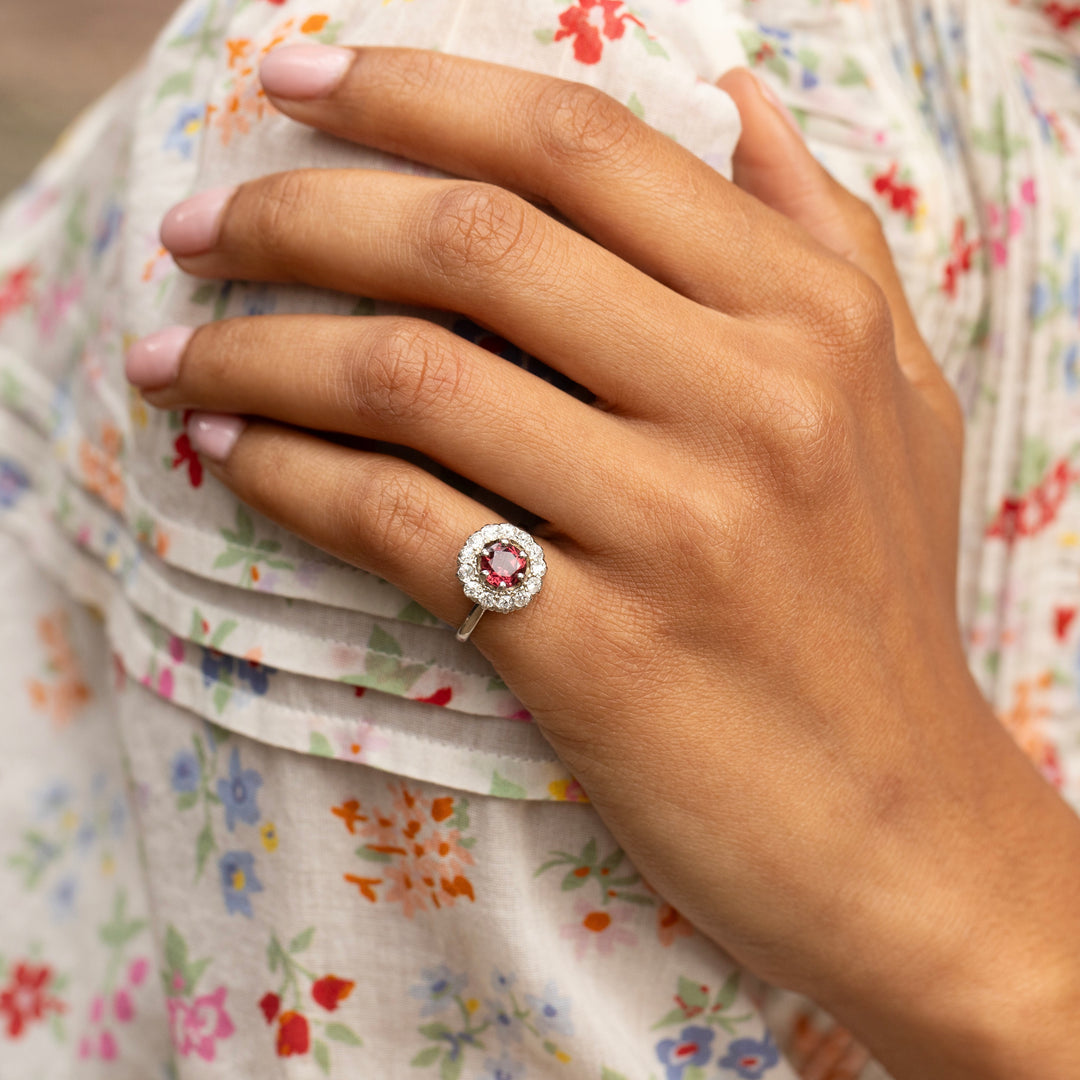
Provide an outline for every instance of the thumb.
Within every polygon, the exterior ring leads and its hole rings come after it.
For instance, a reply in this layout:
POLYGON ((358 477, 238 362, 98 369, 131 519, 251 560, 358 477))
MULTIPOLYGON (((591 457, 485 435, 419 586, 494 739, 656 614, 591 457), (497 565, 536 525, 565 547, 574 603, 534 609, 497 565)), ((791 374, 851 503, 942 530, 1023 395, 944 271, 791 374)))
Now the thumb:
POLYGON ((740 68, 727 72, 716 84, 733 98, 742 119, 743 131, 733 159, 735 184, 802 227, 819 243, 861 269, 881 288, 888 302, 894 326, 896 350, 900 367, 958 439, 962 431, 962 417, 954 396, 923 339, 907 299, 876 212, 833 178, 810 153, 795 119, 770 87, 747 70, 740 68))

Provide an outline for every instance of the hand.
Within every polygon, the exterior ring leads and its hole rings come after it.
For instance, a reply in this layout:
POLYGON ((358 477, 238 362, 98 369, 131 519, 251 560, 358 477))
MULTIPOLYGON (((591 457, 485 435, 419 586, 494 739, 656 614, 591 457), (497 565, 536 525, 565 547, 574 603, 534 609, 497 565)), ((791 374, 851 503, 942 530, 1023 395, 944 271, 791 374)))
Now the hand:
POLYGON ((321 53, 324 76, 336 62, 341 81, 317 87, 310 53, 280 49, 263 67, 273 103, 298 121, 483 182, 447 181, 357 170, 290 172, 201 197, 169 214, 162 237, 187 272, 203 276, 294 282, 464 313, 591 390, 594 408, 428 323, 410 318, 259 317, 201 327, 172 365, 161 348, 136 348, 128 370, 155 405, 268 418, 244 422, 199 413, 192 431, 218 477, 251 505, 328 551, 392 581, 451 624, 469 610, 455 576, 457 549, 492 513, 411 463, 323 440, 297 427, 369 437, 413 448, 541 518, 549 572, 538 600, 510 617, 487 616, 473 638, 527 707, 637 865, 695 924, 759 976, 812 995, 858 1035, 898 1077, 1025 1076, 1070 1076, 1079 1050, 1049 1036, 1076 1008, 1080 826, 998 726, 967 671, 955 615, 955 561, 962 430, 958 406, 916 330, 872 213, 826 177, 746 74, 728 77, 747 125, 733 185, 605 96, 581 86, 435 54, 396 50, 321 53), (559 224, 527 200, 552 204, 585 235, 559 224))

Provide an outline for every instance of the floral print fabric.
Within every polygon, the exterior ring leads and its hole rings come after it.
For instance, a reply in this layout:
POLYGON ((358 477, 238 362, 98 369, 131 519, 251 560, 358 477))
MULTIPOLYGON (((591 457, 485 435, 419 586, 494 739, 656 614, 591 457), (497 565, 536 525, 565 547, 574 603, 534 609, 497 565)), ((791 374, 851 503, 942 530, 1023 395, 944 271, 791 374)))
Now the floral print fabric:
MULTIPOLYGON (((195 190, 302 164, 412 167, 314 134, 277 116, 258 88, 258 60, 284 42, 395 43, 435 47, 594 83, 725 173, 738 135, 737 116, 712 81, 734 63, 751 65, 789 104, 815 153, 879 213, 924 333, 962 397, 968 417, 960 598, 972 669, 1003 722, 1049 781, 1080 806, 1080 397, 1080 167, 1080 9, 1060 3, 957 0, 558 0, 394 0, 188 0, 162 34, 145 66, 90 111, 0 214, 0 800, 0 1077, 430 1076, 439 1080, 786 1078, 811 1068, 833 1025, 813 1004, 759 985, 705 940, 631 866, 495 671, 402 593, 311 548, 246 509, 205 475, 177 416, 153 412, 123 382, 123 350, 136 337, 165 325, 279 311, 327 311, 366 317, 384 306, 300 289, 195 282, 176 271, 155 237, 164 210, 195 190)), ((455 332, 576 392, 555 374, 463 318, 446 320, 455 332)))

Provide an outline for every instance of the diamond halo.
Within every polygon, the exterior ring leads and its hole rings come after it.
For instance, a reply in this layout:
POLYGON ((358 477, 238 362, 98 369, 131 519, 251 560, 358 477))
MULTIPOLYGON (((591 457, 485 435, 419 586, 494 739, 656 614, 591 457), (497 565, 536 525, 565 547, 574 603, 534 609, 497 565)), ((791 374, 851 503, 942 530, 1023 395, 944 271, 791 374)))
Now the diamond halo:
POLYGON ((459 552, 457 576, 462 583, 466 597, 486 610, 506 613, 526 606, 540 590, 547 567, 542 550, 529 533, 508 523, 486 525, 471 535, 459 552), (488 584, 487 576, 480 566, 481 558, 492 550, 492 544, 510 544, 519 551, 527 562, 518 583, 510 586, 496 587, 488 584))

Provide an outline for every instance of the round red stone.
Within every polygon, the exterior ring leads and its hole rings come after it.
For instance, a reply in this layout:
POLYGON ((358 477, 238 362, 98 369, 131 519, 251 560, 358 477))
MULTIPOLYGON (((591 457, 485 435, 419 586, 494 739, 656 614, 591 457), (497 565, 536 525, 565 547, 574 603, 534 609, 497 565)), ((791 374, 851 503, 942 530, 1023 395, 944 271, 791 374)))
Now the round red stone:
POLYGON ((493 588, 507 588, 520 584, 528 565, 528 560, 518 547, 506 541, 495 541, 483 549, 479 561, 479 566, 487 584, 493 588))

